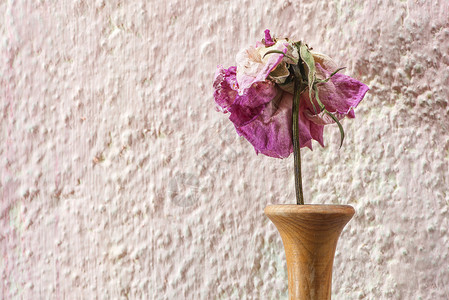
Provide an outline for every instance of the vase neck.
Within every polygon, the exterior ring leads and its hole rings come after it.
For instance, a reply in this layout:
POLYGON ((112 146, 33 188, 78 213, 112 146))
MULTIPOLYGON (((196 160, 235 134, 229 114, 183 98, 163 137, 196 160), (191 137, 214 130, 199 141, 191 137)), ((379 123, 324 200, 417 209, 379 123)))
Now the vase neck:
POLYGON ((278 229, 283 241, 287 262, 289 286, 289 299, 302 300, 309 300, 313 299, 320 300, 330 299, 331 295, 333 261, 338 239, 344 227, 354 214, 354 210, 351 206, 341 205, 274 205, 265 207, 265 213, 278 229))

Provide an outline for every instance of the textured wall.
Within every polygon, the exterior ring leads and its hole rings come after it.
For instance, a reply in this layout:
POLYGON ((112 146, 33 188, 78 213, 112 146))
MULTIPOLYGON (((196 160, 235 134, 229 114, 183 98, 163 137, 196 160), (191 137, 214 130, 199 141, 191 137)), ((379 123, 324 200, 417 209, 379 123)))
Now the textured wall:
POLYGON ((283 249, 279 235, 262 212, 268 203, 294 203, 293 159, 278 160, 255 154, 249 143, 238 137, 226 116, 214 111, 212 81, 216 65, 231 66, 237 50, 261 38, 266 27, 275 34, 304 40, 317 51, 330 54, 342 66, 347 66, 345 73, 366 83, 372 88, 356 111, 357 119, 342 122, 348 135, 342 150, 338 149, 339 134, 336 127, 325 128, 325 149, 315 145, 315 151, 303 151, 305 197, 308 203, 338 203, 354 205, 356 214, 341 236, 335 260, 333 288, 334 299, 449 299, 449 1, 437 1, 196 1, 192 0, 146 1, 0 1, 1 62, 0 145, 0 262, 2 299, 286 299, 287 281, 283 249))

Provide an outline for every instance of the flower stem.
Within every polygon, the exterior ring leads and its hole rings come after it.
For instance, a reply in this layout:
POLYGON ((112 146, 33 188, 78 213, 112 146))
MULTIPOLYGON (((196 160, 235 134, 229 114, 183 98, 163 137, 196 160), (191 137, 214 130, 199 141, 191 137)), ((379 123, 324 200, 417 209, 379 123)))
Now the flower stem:
POLYGON ((296 201, 298 205, 304 205, 303 191, 302 187, 301 164, 300 146, 299 139, 299 107, 300 101, 301 87, 302 83, 300 79, 296 77, 294 87, 294 94, 292 112, 292 135, 294 154, 294 167, 295 181, 296 201))

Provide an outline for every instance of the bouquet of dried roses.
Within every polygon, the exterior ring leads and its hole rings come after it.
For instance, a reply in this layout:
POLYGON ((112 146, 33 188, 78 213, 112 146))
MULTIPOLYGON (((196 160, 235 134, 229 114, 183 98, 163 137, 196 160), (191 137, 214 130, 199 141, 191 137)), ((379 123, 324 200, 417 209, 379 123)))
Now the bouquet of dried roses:
POLYGON ((328 124, 338 124, 341 136, 341 147, 344 137, 344 131, 340 122, 344 117, 355 118, 354 110, 369 89, 366 85, 350 77, 339 73, 344 68, 338 68, 331 58, 326 55, 315 52, 304 43, 281 39, 272 38, 269 30, 265 30, 265 38, 256 44, 240 51, 236 56, 237 66, 232 66, 226 69, 219 65, 214 78, 214 97, 218 110, 230 114, 229 118, 234 124, 238 134, 246 138, 254 147, 256 151, 271 157, 286 158, 293 152, 294 156, 295 183, 297 204, 304 204, 301 179, 300 147, 312 148, 312 139, 323 145, 323 127, 328 124))

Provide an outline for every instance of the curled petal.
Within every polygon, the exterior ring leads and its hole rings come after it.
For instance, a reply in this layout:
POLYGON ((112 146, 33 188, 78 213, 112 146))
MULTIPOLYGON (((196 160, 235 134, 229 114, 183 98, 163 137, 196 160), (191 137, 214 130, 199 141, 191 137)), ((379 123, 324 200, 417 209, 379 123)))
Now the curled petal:
POLYGON ((269 79, 273 80, 275 83, 279 84, 283 84, 290 75, 287 65, 285 62, 281 62, 271 73, 270 72, 269 79))
POLYGON ((314 59, 315 63, 317 63, 321 65, 324 69, 332 73, 333 72, 336 70, 337 70, 337 64, 328 56, 324 54, 318 52, 312 51, 310 51, 314 59))
POLYGON ((217 68, 214 79, 213 88, 214 86, 214 98, 218 109, 224 112, 227 112, 228 107, 233 104, 238 94, 238 86, 236 78, 236 68, 237 67, 233 66, 228 69, 224 69, 220 64, 217 68))
POLYGON ((270 30, 267 29, 264 31, 265 35, 265 46, 271 46, 275 44, 275 43, 272 38, 270 34, 270 30))
POLYGON ((259 116, 264 109, 267 103, 273 100, 276 96, 281 94, 274 82, 270 81, 257 82, 247 89, 243 95, 238 95, 238 84, 236 80, 236 67, 230 67, 228 70, 219 65, 215 75, 214 84, 214 96, 217 108, 223 112, 231 112, 230 119, 236 126, 243 126, 252 121, 259 116))
POLYGON ((273 53, 264 57, 265 53, 271 50, 278 50, 287 53, 287 47, 284 43, 278 42, 274 46, 265 48, 266 47, 256 48, 251 46, 239 52, 236 57, 237 65, 237 80, 239 84, 239 94, 242 95, 253 83, 265 81, 270 73, 272 71, 280 64, 284 56, 279 53, 273 53))

